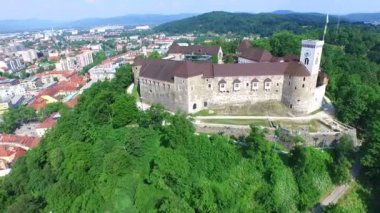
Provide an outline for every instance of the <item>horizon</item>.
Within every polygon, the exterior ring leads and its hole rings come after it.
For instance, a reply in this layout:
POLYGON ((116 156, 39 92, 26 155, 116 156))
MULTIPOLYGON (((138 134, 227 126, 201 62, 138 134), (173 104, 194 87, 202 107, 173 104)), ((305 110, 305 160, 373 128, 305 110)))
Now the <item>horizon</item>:
POLYGON ((239 0, 238 2, 231 0, 222 1, 210 0, 204 0, 201 5, 189 0, 185 2, 165 0, 155 1, 154 6, 152 0, 141 0, 139 4, 134 3, 128 4, 132 1, 110 0, 67 0, 63 5, 61 0, 35 0, 31 1, 27 0, 19 0, 15 1, 2 3, 8 9, 0 14, 0 20, 45 20, 61 22, 72 21, 95 18, 109 18, 121 16, 136 15, 168 15, 191 14, 201 14, 216 11, 222 11, 236 13, 268 13, 276 11, 291 11, 299 13, 318 13, 336 15, 343 15, 355 13, 379 13, 380 3, 369 0, 364 0, 360 2, 353 0, 336 0, 330 1, 326 0, 318 1, 318 4, 299 4, 296 0, 269 0, 264 3, 245 0, 239 0), (344 3, 344 7, 339 6, 344 3), (29 8, 35 8, 31 11, 29 8), (246 8, 255 8, 248 10, 246 8), (313 5, 313 7, 308 6, 313 5))
POLYGON ((29 21, 34 20, 41 21, 62 22, 72 22, 89 19, 105 19, 118 17, 131 16, 155 15, 160 16, 191 15, 197 16, 198 15, 215 12, 239 13, 255 14, 266 13, 273 13, 281 11, 288 11, 292 13, 299 13, 303 14, 312 13, 325 14, 331 16, 341 16, 353 14, 373 14, 380 13, 380 11, 378 12, 357 12, 340 14, 336 14, 326 13, 315 11, 305 11, 303 12, 290 10, 286 9, 281 9, 283 10, 278 10, 262 12, 256 12, 236 11, 218 10, 208 11, 200 13, 193 13, 189 12, 177 13, 144 13, 138 14, 134 13, 117 15, 114 16, 100 17, 95 16, 91 17, 86 17, 78 19, 62 20, 54 19, 40 18, 30 17, 32 18, 18 19, 13 18, 5 19, 0 19, 0 21, 29 21))

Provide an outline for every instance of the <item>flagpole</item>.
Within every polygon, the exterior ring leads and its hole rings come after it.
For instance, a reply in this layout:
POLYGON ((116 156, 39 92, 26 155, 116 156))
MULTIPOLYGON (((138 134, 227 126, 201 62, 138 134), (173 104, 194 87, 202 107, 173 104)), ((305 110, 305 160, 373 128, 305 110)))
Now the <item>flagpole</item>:
POLYGON ((323 35, 323 41, 325 41, 325 37, 327 33, 327 29, 329 21, 329 16, 330 15, 326 14, 326 22, 323 35))

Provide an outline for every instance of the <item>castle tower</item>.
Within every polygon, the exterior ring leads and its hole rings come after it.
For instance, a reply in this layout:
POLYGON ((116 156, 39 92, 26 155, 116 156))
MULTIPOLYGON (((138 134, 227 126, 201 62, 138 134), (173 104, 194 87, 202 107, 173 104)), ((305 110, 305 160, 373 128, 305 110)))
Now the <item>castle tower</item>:
POLYGON ((303 40, 302 42, 302 46, 300 58, 300 62, 304 64, 312 75, 317 75, 319 72, 320 64, 322 53, 324 42, 325 41, 315 40, 303 40))

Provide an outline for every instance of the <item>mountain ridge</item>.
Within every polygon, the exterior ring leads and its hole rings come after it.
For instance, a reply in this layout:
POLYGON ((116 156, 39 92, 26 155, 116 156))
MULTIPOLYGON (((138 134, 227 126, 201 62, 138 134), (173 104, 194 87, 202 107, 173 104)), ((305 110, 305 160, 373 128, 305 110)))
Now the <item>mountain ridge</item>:
MULTIPOLYGON (((178 14, 170 14, 166 15, 160 14, 131 14, 112 17, 104 18, 95 17, 69 21, 50 20, 33 18, 21 20, 13 19, 8 19, 0 20, 0 32, 3 33, 9 32, 32 31, 54 28, 89 28, 102 25, 123 25, 128 26, 148 24, 149 25, 159 25, 167 23, 197 16, 200 16, 208 13, 199 14, 193 13, 180 13, 178 14)), ((380 23, 380 12, 378 13, 352 13, 344 15, 333 15, 330 17, 339 17, 343 20, 352 22, 375 23, 380 23)), ((269 14, 283 16, 297 16, 308 15, 325 16, 325 14, 314 12, 297 12, 289 10, 277 10, 277 11, 262 13, 251 13, 247 12, 233 13, 230 14, 248 14, 252 15, 265 14, 269 14)), ((225 11, 216 11, 220 13, 225 11)))

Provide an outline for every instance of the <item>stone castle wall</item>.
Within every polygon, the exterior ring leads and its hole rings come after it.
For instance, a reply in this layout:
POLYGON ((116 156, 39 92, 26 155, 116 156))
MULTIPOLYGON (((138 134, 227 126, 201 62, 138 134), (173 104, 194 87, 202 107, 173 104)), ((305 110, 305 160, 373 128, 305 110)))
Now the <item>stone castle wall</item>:
POLYGON ((193 113, 209 107, 227 105, 250 104, 254 104, 260 102, 272 100, 281 101, 282 97, 283 81, 283 76, 268 76, 246 77, 234 77, 212 78, 204 78, 200 75, 188 79, 189 91, 188 110, 187 112, 193 113), (270 88, 266 90, 264 87, 264 81, 267 79, 271 79, 270 88), (233 82, 238 79, 240 83, 239 91, 235 91, 233 82), (220 91, 220 82, 225 80, 225 91, 220 91), (254 79, 258 80, 256 89, 252 89, 252 80, 254 79))
POLYGON ((174 77, 174 83, 170 83, 151 79, 139 78, 141 98, 144 103, 151 104, 156 103, 161 104, 171 111, 180 111, 188 113, 194 113, 206 108, 227 105, 236 105, 253 104, 268 101, 277 101, 282 102, 292 110, 296 114, 300 115, 307 114, 318 109, 321 105, 320 100, 322 100, 325 86, 321 86, 321 88, 316 91, 316 75, 303 77, 283 75, 253 76, 204 78, 200 75, 195 77, 185 78, 174 77), (225 82, 224 91, 220 91, 220 82, 225 82), (270 88, 265 88, 265 82, 270 78, 270 88), (238 91, 234 86, 237 80, 240 82, 238 91), (253 88, 253 80, 257 82, 257 87, 253 88))
POLYGON ((282 102, 292 110, 295 114, 299 114, 301 115, 309 113, 310 105, 313 99, 316 87, 317 75, 308 76, 304 77, 302 76, 298 76, 284 75, 284 84, 283 89, 282 102))

